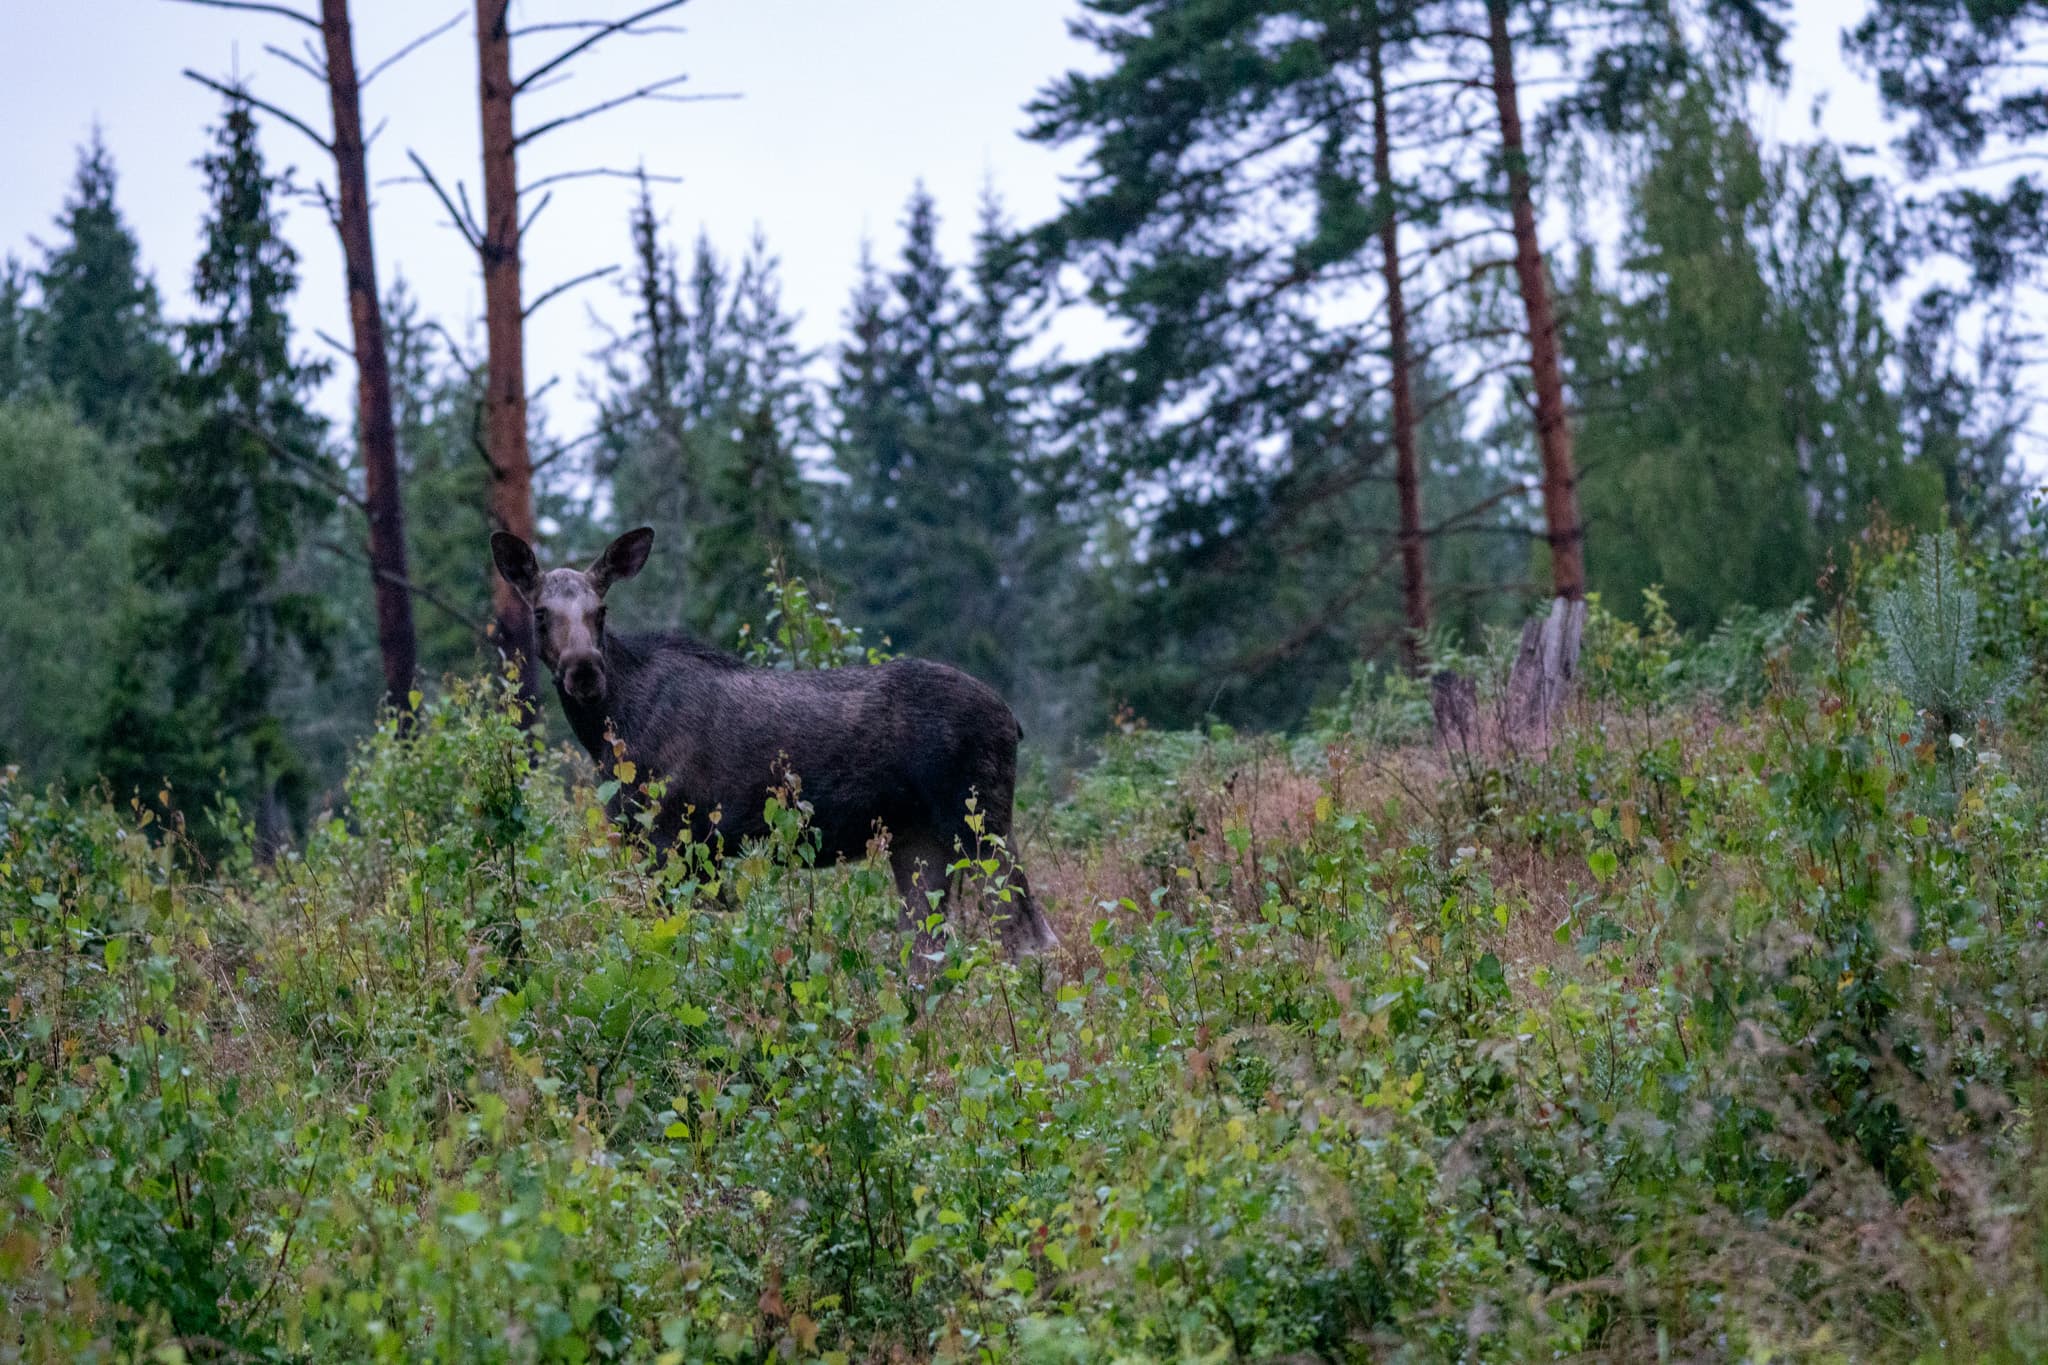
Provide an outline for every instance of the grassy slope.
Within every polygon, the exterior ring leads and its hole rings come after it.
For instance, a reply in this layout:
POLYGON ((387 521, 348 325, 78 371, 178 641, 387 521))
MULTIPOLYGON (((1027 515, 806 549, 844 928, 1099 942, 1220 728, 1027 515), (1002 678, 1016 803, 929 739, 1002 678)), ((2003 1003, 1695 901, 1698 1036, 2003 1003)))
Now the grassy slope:
POLYGON ((1927 745, 1845 635, 1776 662, 1753 701, 1681 691, 1671 644, 1604 623, 1591 646, 1591 692, 1543 754, 1371 742, 1414 721, 1397 697, 1290 747, 1230 736, 1120 735, 1071 797, 1024 820, 1025 858, 1067 941, 1054 960, 1009 967, 970 929, 935 974, 911 968, 883 869, 806 873, 800 808, 716 890, 688 859, 652 876, 607 831, 597 805, 476 690, 436 703, 417 737, 366 746, 341 821, 272 871, 185 872, 123 812, 0 788, 0 1181, 0 1358, 116 1359, 172 1348, 193 1359, 837 1359, 1538 1358, 2032 1359, 2048 1348, 2038 1095, 2048 1045, 2048 842, 2033 768, 1978 735, 1927 745))

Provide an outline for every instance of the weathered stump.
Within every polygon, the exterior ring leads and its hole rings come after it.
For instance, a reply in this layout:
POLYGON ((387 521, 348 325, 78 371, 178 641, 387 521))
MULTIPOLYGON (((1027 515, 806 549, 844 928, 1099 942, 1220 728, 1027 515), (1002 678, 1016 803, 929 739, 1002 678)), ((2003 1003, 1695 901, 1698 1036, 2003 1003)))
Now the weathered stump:
POLYGON ((1547 615, 1526 623, 1518 653, 1508 679, 1505 717, 1509 737, 1517 742, 1546 743, 1552 717, 1569 695, 1576 680, 1581 641, 1586 618, 1586 603, 1581 599, 1556 598, 1547 615))

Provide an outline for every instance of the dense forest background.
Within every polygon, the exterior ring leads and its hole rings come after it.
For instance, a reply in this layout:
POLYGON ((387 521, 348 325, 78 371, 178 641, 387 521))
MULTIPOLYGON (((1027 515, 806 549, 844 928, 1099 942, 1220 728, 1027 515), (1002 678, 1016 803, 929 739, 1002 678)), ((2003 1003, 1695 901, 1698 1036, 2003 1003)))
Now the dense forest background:
MULTIPOLYGON (((892 232, 845 246, 861 265, 834 347, 804 347, 769 238, 717 243, 662 216, 645 180, 617 235, 616 268, 582 287, 619 290, 631 314, 580 375, 593 420, 556 431, 519 376, 518 327, 547 297, 518 291, 518 231, 538 183, 504 189, 517 212, 448 207, 476 251, 491 304, 487 318, 428 316, 406 284, 403 243, 369 267, 370 203, 350 197, 348 100, 333 63, 348 7, 323 7, 328 110, 310 122, 320 152, 292 171, 268 157, 258 127, 294 117, 232 81, 187 150, 210 203, 196 261, 152 260, 123 217, 116 165, 95 134, 48 232, 0 266, 0 764, 198 811, 227 807, 279 840, 333 801, 348 754, 383 707, 520 652, 522 627, 489 573, 488 531, 537 529, 553 562, 587 557, 620 528, 655 526, 656 555, 618 615, 736 647, 768 620, 771 584, 799 576, 876 645, 953 662, 1004 689, 1042 753, 1066 755, 1116 718, 1283 728, 1390 670, 1419 672, 1551 597, 1595 592, 1622 615, 1666 611, 1688 631, 1816 594, 1875 522, 2006 540, 2024 531, 2036 271, 2048 209, 2032 171, 2047 116, 2032 57, 2048 24, 2038 6, 1880 0, 1842 31, 1844 48, 1895 117, 1887 152, 1770 136, 1759 112, 1784 89, 1786 24, 1843 24, 1820 0, 1317 0, 1089 0, 1076 30, 1099 58, 1086 72, 1047 72, 1027 136, 1080 151, 1085 168, 1050 221, 1016 222, 995 184, 974 204, 912 194, 892 232), (291 317, 309 289, 281 209, 307 193, 360 235, 354 336, 312 338, 291 317), (362 376, 343 420, 315 399, 333 369, 362 376), (189 270, 191 310, 169 317, 156 278, 189 270), (976 224, 971 254, 948 258, 939 224, 958 215, 976 224)), ((478 29, 480 62, 511 47, 528 78, 582 46, 478 29)), ((538 125, 528 120, 480 175, 485 195, 538 125)), ((632 26, 589 21, 589 39, 636 40, 632 26)), ((596 96, 592 116, 653 90, 596 96)))

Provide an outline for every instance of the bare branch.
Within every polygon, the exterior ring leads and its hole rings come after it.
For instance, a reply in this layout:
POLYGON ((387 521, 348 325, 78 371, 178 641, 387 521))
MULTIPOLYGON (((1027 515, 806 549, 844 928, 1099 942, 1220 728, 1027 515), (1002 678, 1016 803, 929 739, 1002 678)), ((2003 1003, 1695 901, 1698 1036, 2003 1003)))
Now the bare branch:
POLYGON ((681 6, 687 0, 659 0, 655 4, 623 19, 604 23, 584 37, 515 82, 514 94, 526 90, 532 83, 613 34, 629 30, 636 23, 681 6))
POLYGON ((544 123, 515 137, 515 147, 524 145, 553 130, 638 100, 657 98, 674 102, 738 98, 732 94, 716 94, 700 96, 676 96, 659 94, 688 79, 687 75, 677 75, 644 86, 614 98, 544 123))
MULTIPOLYGON (((333 145, 299 118, 276 106, 256 98, 245 89, 226 84, 187 68, 181 73, 186 77, 233 100, 241 100, 280 119, 305 134, 323 150, 332 155, 333 145)), ((178 0, 183 3, 203 3, 211 0, 178 0)))
POLYGON ((538 404, 545 395, 559 383, 560 376, 553 376, 546 380, 541 386, 530 393, 527 400, 530 406, 538 404))
POLYGON ((544 291, 525 307, 521 317, 529 317, 543 305, 563 293, 575 287, 615 273, 619 267, 614 263, 571 278, 544 291))
POLYGON ((481 235, 457 209, 455 204, 417 153, 409 149, 408 157, 419 170, 422 180, 432 189, 450 216, 452 221, 472 249, 482 251, 481 235))
POLYGON ((388 125, 389 116, 380 119, 376 125, 364 139, 364 145, 366 152, 375 142, 388 125))
POLYGON ((324 87, 327 80, 326 73, 306 59, 274 44, 265 43, 263 50, 308 75, 324 87))
POLYGON ((520 186, 521 196, 564 181, 596 177, 644 180, 650 183, 681 184, 684 178, 680 176, 651 174, 640 171, 605 167, 599 167, 549 174, 520 186))
MULTIPOLYGON (((560 20, 535 23, 512 30, 510 36, 515 39, 544 32, 565 31, 587 31, 594 28, 606 27, 611 21, 594 20, 560 20)), ((633 36, 660 34, 679 34, 687 31, 681 25, 640 25, 633 29, 633 36)))
POLYGON ((281 442, 271 433, 247 417, 235 416, 232 423, 239 429, 258 440, 274 458, 294 464, 304 473, 339 498, 368 514, 366 501, 343 481, 335 477, 330 467, 281 442))
POLYGON ((218 8, 266 13, 292 19, 318 31, 322 28, 318 19, 283 5, 264 3, 259 0, 177 0, 177 2, 218 8))
POLYGON ((551 191, 543 196, 541 200, 524 219, 520 224, 519 229, 520 237, 524 238, 543 210, 551 203, 553 195, 551 191))
POLYGON ((458 11, 451 19, 407 43, 391 55, 374 65, 358 82, 359 90, 367 87, 379 75, 426 44, 459 24, 466 15, 466 11, 458 11))
POLYGON ((487 633, 484 626, 459 608, 455 607, 424 586, 387 570, 380 570, 361 552, 332 540, 318 539, 312 542, 319 548, 361 564, 382 580, 396 585, 440 610, 452 619, 478 633, 480 637, 487 633))
POLYGON ((351 359, 355 359, 355 353, 352 347, 344 343, 324 330, 315 328, 314 333, 316 337, 344 356, 351 359))

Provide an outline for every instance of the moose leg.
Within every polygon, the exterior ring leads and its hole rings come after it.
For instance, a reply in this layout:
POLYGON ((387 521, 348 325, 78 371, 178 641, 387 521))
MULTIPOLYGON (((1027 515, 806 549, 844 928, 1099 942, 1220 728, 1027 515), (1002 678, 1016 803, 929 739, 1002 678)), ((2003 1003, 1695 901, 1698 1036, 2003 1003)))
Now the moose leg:
POLYGON ((903 925, 917 930, 916 951, 921 954, 937 950, 937 939, 924 927, 934 911, 931 893, 940 893, 935 912, 942 915, 949 914, 952 895, 948 869, 951 861, 948 851, 935 837, 904 835, 890 849, 892 868, 903 904, 903 925))
POLYGON ((990 915, 996 922, 1006 953, 1014 960, 1041 954, 1057 946, 1057 936, 1033 896, 1025 872, 1007 850, 999 852, 1000 882, 984 890, 990 915))

